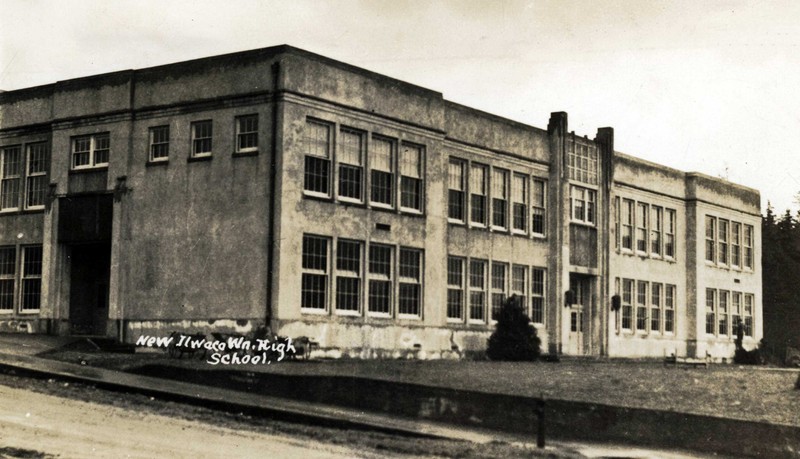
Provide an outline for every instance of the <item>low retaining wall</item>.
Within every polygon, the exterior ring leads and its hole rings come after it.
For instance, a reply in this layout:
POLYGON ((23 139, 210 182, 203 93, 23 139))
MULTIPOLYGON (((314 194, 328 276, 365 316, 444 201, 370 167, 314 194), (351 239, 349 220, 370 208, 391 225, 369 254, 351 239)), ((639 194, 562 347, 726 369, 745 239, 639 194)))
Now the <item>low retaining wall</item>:
MULTIPOLYGON (((533 443, 537 426, 536 411, 536 398, 468 391, 360 378, 345 377, 284 375, 227 370, 193 370, 160 365, 147 365, 132 371, 140 374, 160 377, 275 396, 349 407, 401 416, 529 434, 533 443)), ((545 408, 546 436, 552 439, 606 442, 675 448, 751 457, 800 458, 800 427, 796 427, 691 414, 560 400, 547 400, 545 408)))

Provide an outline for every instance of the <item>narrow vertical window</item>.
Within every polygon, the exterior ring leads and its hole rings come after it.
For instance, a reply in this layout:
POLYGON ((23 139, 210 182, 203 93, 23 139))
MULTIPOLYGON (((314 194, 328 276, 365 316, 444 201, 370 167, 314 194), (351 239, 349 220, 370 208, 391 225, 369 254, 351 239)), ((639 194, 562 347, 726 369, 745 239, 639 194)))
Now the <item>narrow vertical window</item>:
POLYGON ((597 184, 598 176, 598 166, 597 149, 593 146, 581 145, 572 141, 568 154, 568 171, 570 179, 579 181, 593 185, 597 184))
POLYGON ((515 173, 512 178, 511 190, 512 212, 512 231, 525 234, 527 231, 527 182, 527 176, 515 173))
POLYGON ((634 280, 623 279, 622 284, 622 311, 621 326, 623 330, 632 330, 633 304, 633 290, 634 280))
POLYGON ((238 153, 253 152, 258 150, 258 115, 256 114, 250 115, 240 116, 236 118, 236 152, 238 153))
POLYGON ((158 126, 149 128, 149 161, 153 162, 169 160, 169 139, 170 135, 169 126, 165 125, 166 126, 158 126))
POLYGON ((647 298, 648 282, 638 281, 637 284, 637 293, 636 326, 637 331, 647 331, 647 298))
POLYGON ((447 297, 447 318, 453 320, 463 321, 464 291, 464 259, 455 257, 448 257, 447 286, 448 284, 447 297))
POLYGON ((675 258, 675 243, 676 221, 676 214, 674 210, 670 209, 665 209, 665 230, 664 253, 666 258, 675 258))
POLYGON ((661 207, 653 206, 651 208, 651 229, 650 227, 651 236, 650 240, 651 244, 650 250, 652 255, 661 256, 662 254, 662 227, 663 211, 661 207))
POLYGON ((90 167, 92 166, 92 136, 82 136, 80 137, 76 137, 72 139, 72 168, 75 169, 90 167))
POLYGON ((744 331, 744 335, 749 337, 753 337, 754 327, 753 309, 754 307, 754 296, 751 294, 744 294, 744 323, 745 327, 744 331))
POLYGON ((394 179, 393 168, 395 144, 393 141, 383 138, 373 137, 371 145, 370 157, 371 201, 372 204, 383 207, 393 207, 394 191, 394 179))
POLYGON ((311 310, 323 311, 327 310, 327 293, 329 266, 328 260, 329 252, 329 239, 315 236, 304 235, 303 239, 302 256, 301 308, 311 310))
POLYGON ((729 224, 728 220, 718 219, 718 261, 720 264, 727 265, 728 263, 728 236, 729 224))
POLYGON ((675 323, 675 300, 676 286, 672 285, 666 285, 665 288, 664 320, 664 333, 674 333, 675 323))
POLYGON ((742 322, 742 296, 741 292, 731 292, 731 319, 732 335, 736 336, 737 331, 738 327, 742 322))
POLYGON ((637 252, 646 253, 647 251, 647 242, 648 210, 648 205, 644 203, 637 203, 637 209, 636 218, 637 222, 636 237, 636 246, 637 252))
POLYGON ((570 193, 571 217, 572 221, 594 225, 596 222, 596 191, 572 185, 570 188, 570 193))
POLYGON ((498 320, 499 314, 506 297, 507 264, 493 262, 491 266, 491 320, 498 320))
POLYGON ((213 129, 211 120, 206 120, 202 121, 194 122, 191 125, 192 147, 192 157, 204 157, 211 156, 212 152, 213 129))
POLYGON ((711 216, 705 216, 705 257, 706 261, 715 262, 716 260, 715 254, 716 242, 716 219, 711 216))
POLYGON ((421 317, 421 284, 422 262, 422 253, 420 250, 400 248, 399 283, 398 312, 400 316, 406 316, 421 317))
POLYGON ((715 330, 716 320, 716 290, 712 289, 706 289, 706 317, 705 330, 706 334, 713 335, 715 330))
POLYGON ((36 209, 44 207, 47 188, 47 146, 45 142, 31 144, 27 146, 27 167, 26 190, 26 200, 25 205, 26 209, 36 209))
POLYGON ((508 207, 508 171, 493 168, 491 185, 492 189, 492 228, 503 230, 507 229, 508 207))
POLYGON ((540 236, 545 236, 546 232, 546 182, 541 180, 534 179, 532 183, 532 234, 540 236))
POLYGON ((13 247, 0 247, 0 312, 13 312, 14 306, 14 296, 16 265, 16 249, 13 247))
POLYGON ((400 156, 400 203, 401 209, 422 212, 423 192, 422 168, 423 164, 423 150, 421 147, 404 144, 400 156))
POLYGON ((728 314, 729 312, 728 307, 729 293, 728 291, 720 290, 719 292, 718 307, 717 311, 718 331, 718 335, 723 336, 730 334, 728 328, 728 314))
POLYGON ((528 303, 526 294, 527 294, 526 288, 527 284, 527 266, 513 265, 511 273, 511 295, 515 297, 517 303, 525 313, 527 316, 528 312, 528 303))
POLYGON ((731 265, 735 267, 741 267, 741 223, 737 222, 731 222, 731 265))
POLYGON ((545 269, 532 267, 531 292, 531 319, 534 324, 544 324, 545 318, 545 285, 546 273, 545 269))
POLYGON ((474 164, 471 166, 470 181, 470 208, 471 212, 470 221, 475 224, 481 226, 486 224, 487 190, 487 167, 482 165, 474 164))
POLYGON ((650 328, 651 332, 658 333, 661 329, 662 284, 653 282, 651 285, 651 300, 650 323, 650 328))
POLYGON ((377 245, 371 245, 369 248, 369 264, 368 309, 370 313, 381 316, 387 317, 391 315, 392 292, 392 266, 393 260, 392 253, 393 249, 389 246, 377 245))
POLYGON ((361 280, 361 243, 354 241, 339 239, 336 246, 336 309, 341 312, 356 313, 360 312, 361 280))
POLYGON ((363 135, 359 132, 343 128, 340 132, 340 148, 338 157, 339 167, 339 181, 338 194, 340 199, 352 200, 358 202, 362 202, 363 164, 364 140, 363 135))
POLYGON ((17 210, 20 206, 21 162, 21 150, 19 146, 3 148, 0 158, 0 198, 0 210, 17 210))
POLYGON ((465 223, 465 195, 466 191, 465 168, 465 162, 460 160, 451 159, 449 163, 448 186, 448 218, 454 221, 465 223))
POLYGON ((330 196, 330 169, 331 147, 331 128, 329 125, 308 120, 305 127, 304 136, 305 164, 304 165, 304 190, 309 193, 321 196, 330 196))
POLYGON ((623 199, 622 204, 622 249, 633 250, 633 243, 634 205, 634 201, 627 199, 623 199))
POLYGON ((22 273, 21 312, 32 312, 40 309, 41 301, 42 256, 43 253, 42 246, 29 246, 23 248, 22 273))
POLYGON ((752 270, 754 268, 753 257, 753 234, 754 230, 753 226, 749 225, 744 225, 744 267, 752 270))
POLYGON ((487 262, 480 260, 470 260, 469 267, 469 320, 479 322, 483 322, 485 318, 486 292, 486 268, 487 262))

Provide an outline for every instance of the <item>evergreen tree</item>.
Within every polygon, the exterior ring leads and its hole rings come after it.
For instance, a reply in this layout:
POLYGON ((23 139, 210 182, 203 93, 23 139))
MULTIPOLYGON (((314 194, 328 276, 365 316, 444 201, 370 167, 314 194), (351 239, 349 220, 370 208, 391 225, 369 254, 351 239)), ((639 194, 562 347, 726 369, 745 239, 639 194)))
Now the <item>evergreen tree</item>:
POLYGON ((512 296, 504 302, 498 315, 496 329, 488 341, 487 356, 492 360, 515 361, 532 361, 538 358, 540 351, 540 341, 535 329, 531 324, 530 318, 526 315, 516 296, 512 296))

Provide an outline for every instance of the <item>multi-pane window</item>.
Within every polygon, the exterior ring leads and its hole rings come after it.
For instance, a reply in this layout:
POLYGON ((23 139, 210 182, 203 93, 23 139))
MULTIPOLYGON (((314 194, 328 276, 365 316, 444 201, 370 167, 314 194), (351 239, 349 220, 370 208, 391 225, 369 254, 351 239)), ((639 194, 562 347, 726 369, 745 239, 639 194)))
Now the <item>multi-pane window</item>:
POLYGON ((31 144, 27 146, 27 167, 26 190, 26 197, 25 208, 30 209, 40 208, 44 207, 47 188, 47 181, 46 177, 47 171, 47 146, 45 142, 31 144))
POLYGON ((372 204, 384 207, 392 207, 394 196, 394 180, 393 167, 395 147, 395 142, 391 140, 379 137, 373 137, 371 144, 369 166, 370 164, 370 173, 371 187, 370 198, 372 204))
POLYGON ((339 239, 336 245, 336 307, 337 311, 345 311, 358 313, 360 311, 361 279, 361 242, 339 239))
POLYGON ((719 296, 718 301, 717 315, 718 321, 718 335, 728 335, 728 307, 729 293, 728 291, 720 290, 718 293, 719 296))
POLYGON ((170 134, 169 125, 159 126, 149 128, 149 161, 153 162, 158 161, 163 161, 168 160, 169 154, 169 140, 170 134))
POLYGON ((527 185, 528 181, 526 175, 516 174, 512 175, 511 191, 512 213, 512 231, 519 232, 525 233, 527 230, 527 185))
POLYGON ((720 264, 727 265, 728 263, 728 236, 729 224, 728 220, 720 219, 718 221, 718 261, 720 264))
POLYGON ((0 312, 9 312, 13 311, 14 305, 14 294, 16 267, 16 251, 15 247, 0 247, 0 312))
POLYGON ((739 326, 742 324, 742 294, 739 292, 731 292, 731 318, 732 334, 736 334, 739 326))
POLYGON ((636 329, 639 331, 647 331, 647 291, 648 283, 643 281, 637 281, 636 322, 636 329))
POLYGON ((624 199, 622 201, 622 210, 621 214, 622 222, 622 233, 621 240, 623 249, 633 250, 633 244, 632 246, 633 236, 634 212, 634 203, 632 200, 624 199))
POLYGON ((714 334, 715 327, 716 323, 716 289, 706 289, 706 319, 705 330, 706 334, 714 334))
POLYGON ((399 297, 398 312, 400 316, 412 316, 419 317, 421 314, 421 283, 422 261, 422 253, 420 250, 401 248, 399 256, 399 297))
POLYGON ((625 330, 632 330, 633 305, 633 292, 634 280, 624 279, 623 278, 622 285, 621 327, 625 330))
POLYGON ((533 323, 538 324, 543 324, 545 319, 545 270, 541 268, 532 268, 531 285, 531 318, 533 323))
POLYGON ((705 216, 705 258, 707 261, 714 262, 716 261, 715 253, 716 245, 716 219, 711 216, 705 216))
POLYGON ((528 313, 526 296, 527 266, 513 265, 511 273, 511 295, 515 297, 517 303, 526 314, 528 313))
POLYGON ((339 140, 340 146, 338 157, 339 167, 339 183, 338 192, 339 198, 352 200, 360 202, 362 200, 364 135, 358 131, 342 128, 340 132, 340 136, 339 140))
POLYGON ((595 203, 596 197, 596 191, 581 187, 575 186, 571 186, 570 190, 571 204, 571 211, 572 221, 594 225, 596 221, 595 203))
POLYGON ((258 115, 256 114, 248 115, 236 117, 236 153, 252 152, 258 150, 258 115))
POLYGON ((491 320, 498 320, 500 311, 506 296, 506 287, 507 265, 503 263, 492 262, 491 267, 491 320))
POLYGON ((211 120, 202 120, 204 121, 193 122, 191 126, 192 152, 192 157, 204 157, 212 155, 213 126, 211 120))
POLYGON ((669 209, 665 209, 665 217, 664 254, 668 258, 675 258, 675 242, 676 220, 676 214, 675 210, 669 209))
POLYGON ((305 164, 304 167, 304 190, 313 194, 325 196, 329 196, 331 145, 331 129, 330 125, 308 120, 306 123, 304 134, 305 164))
POLYGON ((89 168, 93 167, 106 166, 109 160, 110 142, 110 138, 108 133, 82 136, 72 138, 72 169, 89 168))
POLYGON ((492 169, 492 176, 491 184, 492 192, 492 227, 499 229, 507 229, 508 203, 507 195, 508 191, 508 171, 500 169, 492 169))
POLYGON ((369 256, 368 271, 369 275, 368 294, 368 311, 373 314, 387 316, 391 315, 392 294, 391 296, 392 284, 392 265, 393 261, 392 252, 392 247, 380 245, 371 245, 369 248, 369 256))
POLYGON ((653 282, 651 285, 651 299, 650 322, 650 330, 653 332, 659 332, 661 324, 660 322, 661 318, 662 284, 653 282))
POLYGON ((737 222, 731 222, 731 265, 737 267, 741 267, 741 223, 737 222))
POLYGON ((486 291, 486 268, 487 262, 480 260, 470 260, 469 265, 469 320, 483 322, 485 319, 486 291))
POLYGON ((302 274, 301 297, 301 308, 311 310, 325 311, 327 308, 327 291, 329 268, 328 258, 329 254, 329 240, 326 238, 308 235, 304 235, 303 239, 302 254, 302 274))
POLYGON ((542 180, 534 179, 532 183, 532 233, 535 235, 544 236, 546 229, 546 217, 545 213, 546 205, 546 182, 542 180))
POLYGON ((486 225, 487 191, 487 179, 488 167, 472 163, 470 177, 470 221, 475 224, 482 225, 486 225))
POLYGON ((447 284, 448 288, 447 293, 447 319, 463 320, 464 292, 464 259, 455 257, 448 257, 447 284))
POLYGON ((423 151, 422 147, 403 144, 400 156, 400 207, 407 210, 422 211, 423 193, 422 168, 423 166, 423 151))
POLYGON ((744 225, 744 267, 751 269, 753 269, 753 226, 749 225, 744 225))
POLYGON ((21 312, 30 312, 39 310, 41 303, 42 254, 42 246, 33 246, 23 247, 22 269, 21 308, 21 312))
POLYGON ((465 222, 465 217, 466 205, 465 198, 466 192, 465 169, 466 165, 464 161, 451 159, 449 163, 448 186, 448 218, 460 222, 465 222))
POLYGON ((753 294, 745 294, 744 297, 744 335, 751 337, 753 336, 754 326, 753 318, 754 298, 753 294))
POLYGON ((646 253, 647 249, 647 231, 648 209, 648 205, 644 203, 637 203, 636 222, 636 251, 646 253))
POLYGON ((22 169, 21 164, 21 148, 17 146, 2 148, 0 159, 0 210, 18 209, 20 205, 19 201, 20 197, 21 173, 22 169))
POLYGON ((575 180, 592 185, 596 185, 598 178, 598 166, 597 149, 592 146, 583 145, 573 142, 568 152, 568 171, 570 180, 575 180))
POLYGON ((651 208, 651 224, 650 232, 651 234, 650 241, 651 249, 650 247, 651 254, 658 256, 662 255, 662 238, 663 210, 661 207, 653 206, 651 208))
POLYGON ((667 333, 673 333, 675 326, 675 293, 676 287, 673 285, 665 285, 664 312, 664 331, 667 333))

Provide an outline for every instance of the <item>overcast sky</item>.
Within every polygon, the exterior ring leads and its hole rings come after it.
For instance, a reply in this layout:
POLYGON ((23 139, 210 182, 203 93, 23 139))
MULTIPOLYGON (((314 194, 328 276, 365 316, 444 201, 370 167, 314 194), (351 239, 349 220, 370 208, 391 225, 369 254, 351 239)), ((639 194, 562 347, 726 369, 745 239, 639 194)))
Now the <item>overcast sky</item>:
POLYGON ((568 111, 571 130, 593 137, 598 127, 613 126, 617 150, 683 170, 701 172, 760 189, 764 208, 769 199, 778 212, 799 207, 795 197, 800 191, 800 156, 796 147, 800 114, 800 2, 785 2, 505 1, 236 1, 102 1, 0 0, 0 89, 10 90, 105 72, 144 67, 285 43, 445 93, 444 98, 545 129, 551 111, 568 111))

